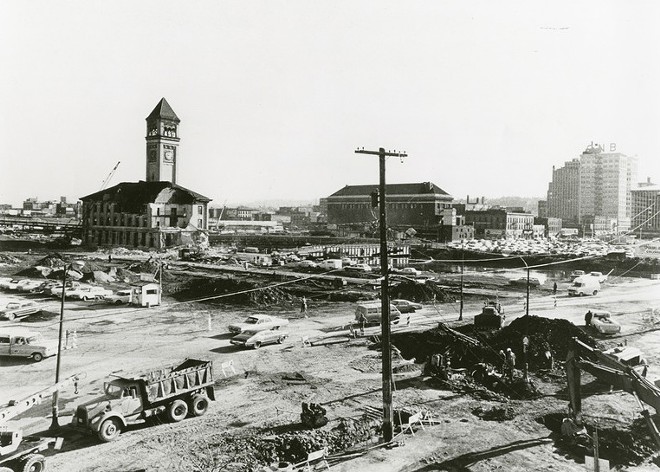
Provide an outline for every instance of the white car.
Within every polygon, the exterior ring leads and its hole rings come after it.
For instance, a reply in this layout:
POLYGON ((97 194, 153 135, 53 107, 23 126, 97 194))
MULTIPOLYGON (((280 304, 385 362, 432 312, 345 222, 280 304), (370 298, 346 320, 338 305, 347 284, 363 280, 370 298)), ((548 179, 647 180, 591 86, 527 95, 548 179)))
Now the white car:
POLYGON ((41 312, 41 306, 32 300, 24 300, 16 298, 18 299, 6 299, 0 301, 0 318, 11 321, 17 318, 24 317, 41 312))
POLYGON ((399 269, 398 273, 415 277, 417 277, 421 275, 421 271, 417 269, 410 267, 405 267, 407 268, 399 269))
POLYGON ((305 259, 298 262, 294 264, 296 266, 294 267, 303 268, 317 268, 318 264, 314 261, 305 259))
POLYGON ((21 292, 29 292, 35 289, 41 285, 43 281, 39 280, 28 280, 18 285, 17 290, 21 292))
POLYGON ((107 295, 104 299, 106 303, 115 304, 128 304, 131 300, 131 290, 130 289, 126 290, 118 290, 115 294, 107 295))
POLYGON ((621 326, 615 321, 611 317, 611 313, 607 311, 599 310, 591 310, 592 315, 591 319, 590 324, 595 330, 602 334, 618 334, 621 330, 621 326))
POLYGON ((349 271, 366 272, 371 272, 372 270, 371 266, 367 264, 363 263, 358 263, 348 267, 347 266, 345 270, 349 271))
POLYGON ((229 331, 236 334, 239 334, 245 331, 260 331, 274 329, 278 329, 289 324, 289 320, 267 315, 251 315, 243 323, 235 323, 228 326, 229 331))
POLYGON ((73 299, 77 299, 85 301, 92 300, 100 298, 104 298, 105 296, 112 295, 112 291, 101 287, 89 286, 91 287, 80 287, 76 289, 70 291, 66 291, 66 296, 73 299))
POLYGON ((245 331, 233 337, 230 341, 231 344, 251 348, 257 349, 264 345, 271 344, 282 344, 284 340, 288 337, 288 333, 274 328, 274 329, 258 331, 245 331))

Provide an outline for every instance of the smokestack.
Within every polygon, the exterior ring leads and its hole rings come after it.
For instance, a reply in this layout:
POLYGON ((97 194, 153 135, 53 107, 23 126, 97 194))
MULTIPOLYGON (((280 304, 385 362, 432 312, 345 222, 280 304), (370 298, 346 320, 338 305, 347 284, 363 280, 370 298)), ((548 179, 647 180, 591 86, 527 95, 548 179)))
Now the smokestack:
POLYGON ((467 198, 467 202, 469 205, 470 201, 470 198, 468 193, 467 198))
POLYGON ((481 204, 484 205, 485 203, 485 198, 483 195, 481 198, 481 204))

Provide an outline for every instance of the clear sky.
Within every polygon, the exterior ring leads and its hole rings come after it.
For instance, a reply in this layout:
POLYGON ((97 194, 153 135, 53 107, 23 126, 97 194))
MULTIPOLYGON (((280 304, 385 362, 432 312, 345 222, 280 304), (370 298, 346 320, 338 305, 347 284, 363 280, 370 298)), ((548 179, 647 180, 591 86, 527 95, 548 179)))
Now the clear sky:
POLYGON ((639 156, 640 179, 660 180, 660 2, 654 1, 395 1, 276 1, 102 1, 4 0, 0 3, 0 202, 19 204, 26 197, 75 199, 96 191, 118 161, 122 161, 111 183, 145 180, 145 118, 164 96, 181 119, 178 183, 213 198, 216 205, 270 199, 311 200, 327 196, 345 185, 377 182, 377 157, 353 154, 356 147, 406 150, 407 160, 388 159, 388 183, 432 181, 454 196, 544 196, 553 166, 578 156, 589 143, 617 143, 617 151, 639 156))

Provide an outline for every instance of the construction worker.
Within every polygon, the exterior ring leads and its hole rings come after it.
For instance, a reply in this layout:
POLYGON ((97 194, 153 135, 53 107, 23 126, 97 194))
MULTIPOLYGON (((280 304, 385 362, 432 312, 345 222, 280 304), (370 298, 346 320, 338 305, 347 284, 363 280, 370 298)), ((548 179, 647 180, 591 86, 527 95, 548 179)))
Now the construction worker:
POLYGON ((305 318, 307 318, 307 302, 305 297, 303 296, 301 300, 300 311, 303 315, 304 313, 305 318))
POLYGON ((361 313, 359 318, 360 328, 360 335, 363 336, 364 336, 364 332, 365 326, 367 321, 365 315, 362 313, 361 313))
POLYGON ((515 368, 516 358, 515 354, 512 350, 511 348, 507 348, 506 354, 507 374, 509 378, 509 381, 512 381, 515 368))
POLYGON ((585 315, 585 324, 588 328, 590 325, 590 323, 593 317, 593 315, 591 311, 589 310, 585 315))
POLYGON ((554 282, 553 287, 553 294, 555 294, 556 296, 557 290, 557 284, 558 283, 554 282))

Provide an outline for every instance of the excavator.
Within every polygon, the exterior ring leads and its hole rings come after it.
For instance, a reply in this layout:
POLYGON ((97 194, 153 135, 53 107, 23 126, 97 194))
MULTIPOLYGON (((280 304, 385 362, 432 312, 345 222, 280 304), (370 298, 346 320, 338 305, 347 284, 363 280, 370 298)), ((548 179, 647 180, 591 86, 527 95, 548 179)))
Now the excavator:
POLYGON ((39 404, 57 390, 71 384, 77 385, 81 375, 77 374, 20 400, 11 402, 6 406, 0 408, 0 472, 40 472, 46 470, 46 458, 39 453, 49 448, 50 444, 55 444, 55 449, 60 449, 62 438, 23 438, 23 431, 9 429, 5 422, 39 404))
POLYGON ((641 409, 651 435, 660 451, 660 434, 648 410, 642 403, 653 407, 656 413, 660 413, 660 388, 645 377, 646 367, 641 374, 632 366, 625 364, 612 355, 591 347, 573 337, 568 353, 565 366, 568 386, 570 416, 563 421, 562 428, 562 433, 568 441, 578 445, 583 445, 586 433, 581 421, 582 414, 581 395, 581 372, 586 371, 601 381, 631 394, 635 397, 641 409))

